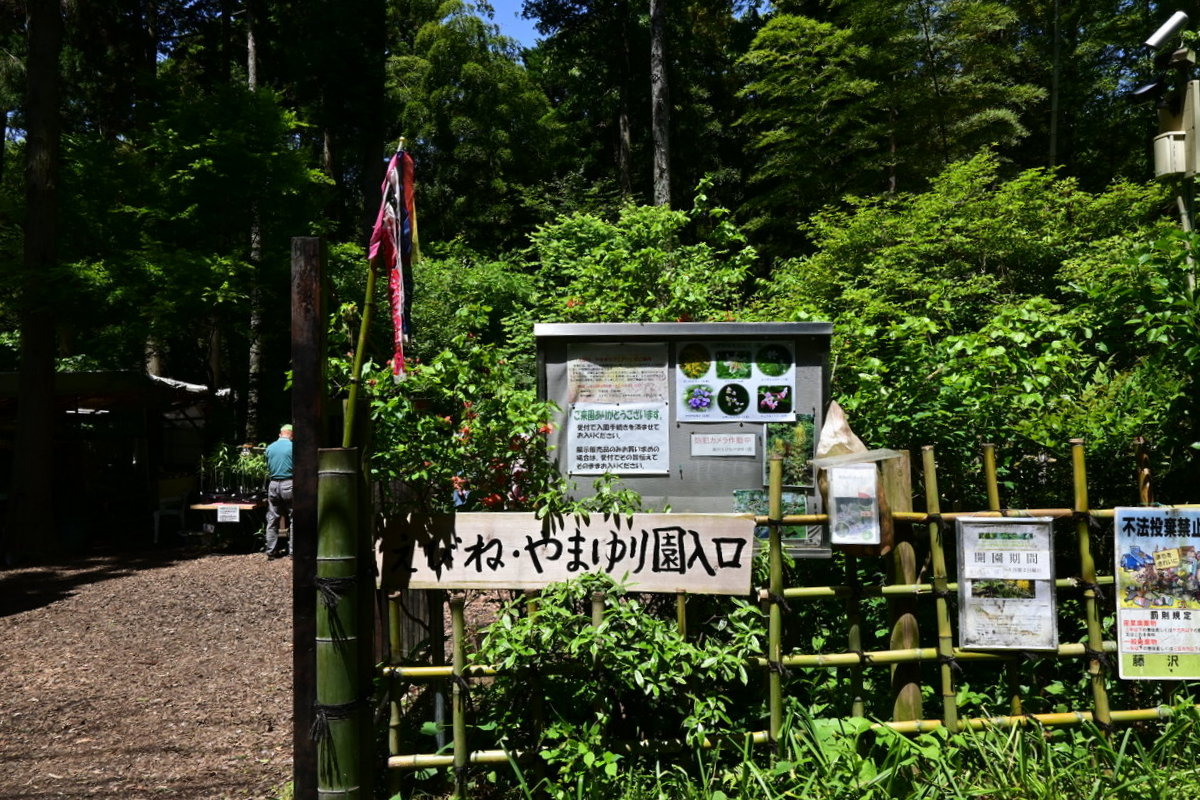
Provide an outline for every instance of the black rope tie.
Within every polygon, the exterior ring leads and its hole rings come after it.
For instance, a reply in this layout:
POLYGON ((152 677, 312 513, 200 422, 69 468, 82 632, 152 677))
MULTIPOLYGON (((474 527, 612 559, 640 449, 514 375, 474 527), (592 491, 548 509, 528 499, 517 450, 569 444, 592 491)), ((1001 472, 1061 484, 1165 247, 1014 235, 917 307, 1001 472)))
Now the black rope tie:
POLYGON ((771 603, 779 605, 784 613, 791 614, 791 610, 785 598, 782 594, 777 594, 768 592, 767 598, 771 603))
POLYGON ((343 721, 350 718, 358 708, 363 705, 363 700, 361 699, 342 704, 313 704, 314 717, 310 732, 311 740, 318 743, 331 739, 330 722, 343 721))
POLYGON ((1108 670, 1110 667, 1110 661, 1107 653, 1101 650, 1095 650, 1085 645, 1084 650, 1084 655, 1090 660, 1096 661, 1103 669, 1108 670))
POLYGON ((353 577, 331 578, 316 577, 313 582, 326 609, 332 610, 336 609, 340 601, 357 582, 357 578, 353 577))
POLYGON ((769 672, 777 674, 785 678, 790 677, 790 672, 784 665, 782 661, 774 661, 768 660, 768 668, 769 672))
POLYGON ((316 577, 314 583, 323 606, 327 610, 331 637, 336 642, 343 642, 347 640, 345 628, 340 616, 336 612, 341 599, 354 587, 357 581, 356 577, 328 578, 316 577))
POLYGON ((859 658, 860 666, 868 665, 872 663, 872 656, 860 648, 860 649, 852 651, 859 658))
POLYGON ((1037 663, 1041 657, 1037 652, 1026 650, 1021 650, 1018 654, 1022 661, 1028 663, 1037 663))
POLYGON ((1092 590, 1095 598, 1100 600, 1104 600, 1105 596, 1099 584, 1087 582, 1080 578, 1076 578, 1075 581, 1078 587, 1082 591, 1092 590))
POLYGON ((936 585, 930 592, 938 599, 946 600, 950 598, 955 597, 956 593, 946 588, 938 588, 936 585))
POLYGON ((947 655, 939 654, 937 660, 940 665, 949 665, 954 672, 960 674, 962 673, 962 668, 957 658, 953 654, 947 655))
POLYGON ((1102 533, 1103 527, 1099 519, 1094 516, 1088 511, 1073 511, 1072 518, 1077 522, 1085 522, 1088 526, 1090 531, 1097 534, 1102 533))

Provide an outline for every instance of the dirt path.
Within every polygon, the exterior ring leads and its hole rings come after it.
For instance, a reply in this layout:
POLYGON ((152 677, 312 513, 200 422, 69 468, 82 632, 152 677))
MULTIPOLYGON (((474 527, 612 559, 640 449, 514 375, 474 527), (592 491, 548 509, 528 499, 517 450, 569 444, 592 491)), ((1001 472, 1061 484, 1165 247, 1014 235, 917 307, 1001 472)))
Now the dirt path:
POLYGON ((276 797, 291 775, 291 560, 266 561, 262 555, 185 555, 160 553, 94 557, 59 566, 0 571, 0 800, 92 797, 257 800, 276 797))

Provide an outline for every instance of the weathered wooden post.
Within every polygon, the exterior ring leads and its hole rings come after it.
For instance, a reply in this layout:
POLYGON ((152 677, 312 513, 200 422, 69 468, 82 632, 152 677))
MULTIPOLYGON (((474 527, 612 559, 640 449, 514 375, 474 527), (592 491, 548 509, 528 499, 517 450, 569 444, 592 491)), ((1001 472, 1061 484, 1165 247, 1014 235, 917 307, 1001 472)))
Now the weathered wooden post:
POLYGON ((292 538, 293 700, 293 786, 295 800, 317 800, 316 748, 311 734, 316 700, 316 662, 315 658, 316 614, 315 593, 317 510, 317 450, 324 442, 325 353, 324 334, 326 326, 324 302, 324 241, 317 237, 297 237, 292 239, 291 325, 293 382, 292 389, 292 419, 295 431, 292 528, 289 534, 292 538))

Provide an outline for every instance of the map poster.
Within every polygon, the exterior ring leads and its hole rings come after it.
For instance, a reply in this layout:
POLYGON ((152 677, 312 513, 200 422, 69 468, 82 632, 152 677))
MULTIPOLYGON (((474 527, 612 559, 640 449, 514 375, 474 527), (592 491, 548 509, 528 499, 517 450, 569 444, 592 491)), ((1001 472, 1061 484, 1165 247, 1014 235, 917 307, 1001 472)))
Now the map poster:
POLYGON ((1200 509, 1123 507, 1115 511, 1115 580, 1119 674, 1122 679, 1188 680, 1200 677, 1200 572, 1197 552, 1200 547, 1200 509))
POLYGON ((677 419, 682 422, 789 422, 795 420, 796 384, 795 356, 790 342, 770 341, 731 341, 727 342, 690 342, 681 344, 677 352, 676 369, 677 419))
POLYGON ((581 475, 620 474, 666 474, 669 469, 669 432, 667 403, 616 404, 596 403, 576 403, 570 409, 567 421, 567 462, 569 474, 581 475))
POLYGON ((575 345, 568 348, 567 376, 568 382, 568 403, 604 403, 615 404, 657 402, 662 403, 668 400, 667 344, 611 344, 575 345))
POLYGON ((1052 650, 1058 646, 1052 543, 1052 520, 1048 518, 1007 518, 967 517, 956 521, 959 566, 960 648, 991 649, 1052 650))

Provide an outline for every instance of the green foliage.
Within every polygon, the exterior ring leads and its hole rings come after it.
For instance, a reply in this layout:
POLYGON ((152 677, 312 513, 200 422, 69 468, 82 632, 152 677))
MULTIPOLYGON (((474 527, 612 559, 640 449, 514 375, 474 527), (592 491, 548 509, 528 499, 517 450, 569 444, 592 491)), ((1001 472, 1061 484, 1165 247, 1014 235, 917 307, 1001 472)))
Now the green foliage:
MULTIPOLYGON (((857 432, 873 445, 917 449, 928 443, 938 447, 940 481, 945 494, 973 506, 982 502, 974 457, 980 440, 996 443, 1010 491, 1004 502, 1016 506, 1062 495, 1064 482, 1045 467, 1060 458, 1068 438, 1085 437, 1092 453, 1115 465, 1146 416, 1135 408, 1149 402, 1104 350, 1130 336, 1100 329, 1100 321, 1115 316, 1112 302, 1081 308, 1074 291, 1058 278, 1064 264, 1083 258, 1087 273, 1103 275, 1096 287, 1125 285, 1110 270, 1122 271, 1120 253, 1138 239, 1160 196, 1155 188, 1117 184, 1098 196, 1080 190, 1075 182, 1034 169, 1002 182, 996 156, 984 153, 948 168, 926 193, 882 199, 853 199, 848 210, 826 210, 812 219, 811 230, 818 249, 811 256, 787 262, 770 277, 751 318, 832 319, 836 325, 834 395, 846 409, 857 432)), ((1113 495, 1129 482, 1114 470, 1097 472, 1097 499, 1113 495)), ((1144 385, 1149 392, 1173 386, 1168 372, 1144 385)))
POLYGON ((762 711, 744 690, 749 682, 746 660, 762 651, 765 634, 763 616, 756 607, 737 599, 731 612, 708 620, 701 631, 685 638, 669 615, 658 613, 605 576, 587 575, 542 591, 533 610, 520 599, 502 607, 473 661, 499 666, 500 676, 477 697, 486 729, 498 732, 506 749, 540 748, 550 773, 544 787, 555 797, 567 798, 582 781, 588 797, 613 796, 642 759, 627 755, 621 744, 640 739, 682 739, 692 747, 720 733, 750 730, 762 711), (593 625, 590 604, 595 592, 603 596, 604 614, 601 624, 593 625))
POLYGON ((740 304, 743 285, 756 254, 722 208, 706 208, 703 193, 692 212, 675 211, 662 206, 622 205, 615 220, 580 211, 538 228, 533 235, 532 256, 538 264, 537 280, 540 291, 540 320, 566 322, 716 320, 730 318, 740 304))
MULTIPOLYGON (((512 367, 493 347, 479 343, 477 335, 469 330, 482 320, 476 309, 466 308, 458 311, 458 325, 465 331, 454 340, 453 349, 442 351, 426 362, 410 363, 406 380, 394 384, 389 366, 365 365, 363 377, 373 425, 370 470, 372 479, 388 485, 402 484, 405 491, 389 493, 390 501, 404 508, 428 513, 453 511, 457 499, 462 510, 519 510, 531 508, 542 495, 555 494, 562 483, 548 453, 545 440, 554 406, 537 400, 533 390, 520 388, 512 367)), ((337 362, 338 382, 348 379, 348 362, 337 362)))

